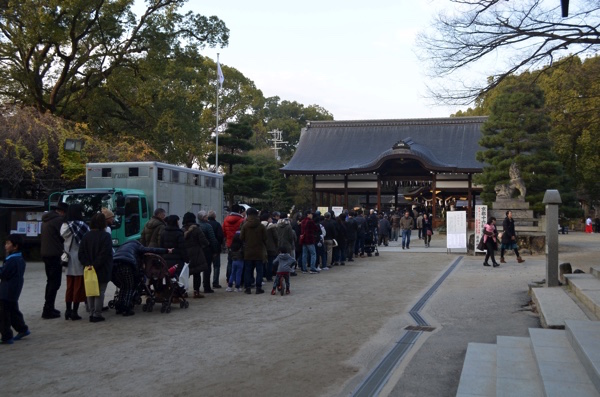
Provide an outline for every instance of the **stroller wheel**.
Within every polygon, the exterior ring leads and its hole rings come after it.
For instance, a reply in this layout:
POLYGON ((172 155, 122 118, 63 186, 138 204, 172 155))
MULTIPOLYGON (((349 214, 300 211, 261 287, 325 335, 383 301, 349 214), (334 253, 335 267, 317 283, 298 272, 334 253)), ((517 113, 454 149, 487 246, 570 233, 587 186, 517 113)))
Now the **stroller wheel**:
POLYGON ((375 256, 379 256, 379 255, 378 251, 376 254, 375 252, 375 256))
POLYGON ((184 308, 185 307, 185 303, 186 302, 182 301, 180 303, 180 308, 184 308))
POLYGON ((185 306, 183 307, 187 309, 188 307, 189 309, 189 302, 187 301, 185 301, 185 306))
POLYGON ((145 312, 146 312, 148 308, 147 304, 143 304, 142 307, 142 311, 145 312))
POLYGON ((108 303, 108 306, 110 309, 114 309, 115 307, 115 302, 114 300, 110 300, 108 303))
POLYGON ((161 313, 165 313, 167 307, 164 305, 161 307, 161 313))
POLYGON ((167 314, 171 312, 171 307, 169 306, 166 307, 166 312, 167 314))
POLYGON ((152 312, 153 310, 153 304, 148 304, 147 306, 147 310, 148 312, 152 312))

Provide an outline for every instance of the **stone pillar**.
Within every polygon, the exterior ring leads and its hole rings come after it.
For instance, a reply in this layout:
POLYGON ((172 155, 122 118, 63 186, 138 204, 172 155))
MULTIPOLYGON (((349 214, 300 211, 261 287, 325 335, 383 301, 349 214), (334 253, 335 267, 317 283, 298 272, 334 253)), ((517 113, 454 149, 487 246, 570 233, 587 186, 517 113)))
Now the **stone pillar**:
POLYGON ((543 200, 545 205, 546 217, 546 245, 545 249, 546 253, 546 287, 554 287, 559 285, 558 270, 558 224, 559 206, 562 202, 558 190, 546 190, 543 200))

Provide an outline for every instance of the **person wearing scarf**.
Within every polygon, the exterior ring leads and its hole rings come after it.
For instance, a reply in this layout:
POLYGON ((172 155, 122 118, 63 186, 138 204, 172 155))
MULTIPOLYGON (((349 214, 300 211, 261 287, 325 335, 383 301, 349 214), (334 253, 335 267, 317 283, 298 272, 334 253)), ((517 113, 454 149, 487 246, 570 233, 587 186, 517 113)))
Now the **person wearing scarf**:
POLYGON ((65 299, 66 303, 65 320, 80 320, 82 317, 78 315, 78 309, 81 302, 85 302, 86 298, 84 286, 83 269, 78 257, 80 243, 84 236, 90 229, 83 219, 83 208, 81 204, 74 203, 69 205, 66 216, 66 220, 63 224, 60 231, 64 241, 64 251, 68 253, 69 257, 66 273, 67 275, 67 283, 65 299))

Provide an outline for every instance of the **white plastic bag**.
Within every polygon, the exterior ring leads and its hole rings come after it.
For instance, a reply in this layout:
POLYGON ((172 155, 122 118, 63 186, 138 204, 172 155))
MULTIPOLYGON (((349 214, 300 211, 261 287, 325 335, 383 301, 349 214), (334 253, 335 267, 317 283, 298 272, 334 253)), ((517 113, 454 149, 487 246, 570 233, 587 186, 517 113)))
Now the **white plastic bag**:
POLYGON ((183 286, 187 291, 189 284, 189 263, 185 263, 183 268, 180 274, 179 279, 180 284, 183 284, 183 286))

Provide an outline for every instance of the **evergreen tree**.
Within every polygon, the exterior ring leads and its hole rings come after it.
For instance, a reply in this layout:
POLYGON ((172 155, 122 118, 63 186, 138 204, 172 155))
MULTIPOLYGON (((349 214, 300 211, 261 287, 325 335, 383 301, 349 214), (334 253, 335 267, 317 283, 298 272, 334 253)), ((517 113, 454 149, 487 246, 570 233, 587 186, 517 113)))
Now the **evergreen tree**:
POLYGON ((547 189, 559 189, 564 203, 570 203, 573 199, 573 194, 570 188, 570 184, 564 174, 562 165, 558 160, 552 149, 552 143, 549 137, 550 124, 548 114, 544 104, 544 95, 542 90, 534 83, 525 79, 514 78, 500 89, 491 107, 490 116, 482 128, 483 136, 479 143, 486 149, 477 153, 477 160, 484 163, 483 173, 476 177, 476 182, 485 186, 481 197, 488 204, 495 200, 495 185, 510 182, 509 168, 512 163, 517 164, 527 189, 526 198, 534 212, 544 212, 543 196, 547 189))
MULTIPOLYGON (((219 134, 219 164, 225 169, 224 184, 224 192, 228 199, 229 206, 232 206, 236 195, 250 198, 255 197, 262 197, 263 192, 268 188, 268 184, 262 179, 262 170, 254 165, 252 158, 246 153, 254 147, 250 140, 253 134, 252 128, 249 124, 245 123, 229 123, 227 129, 223 134, 219 134)), ((210 164, 215 164, 215 155, 212 154, 207 157, 210 164)))

